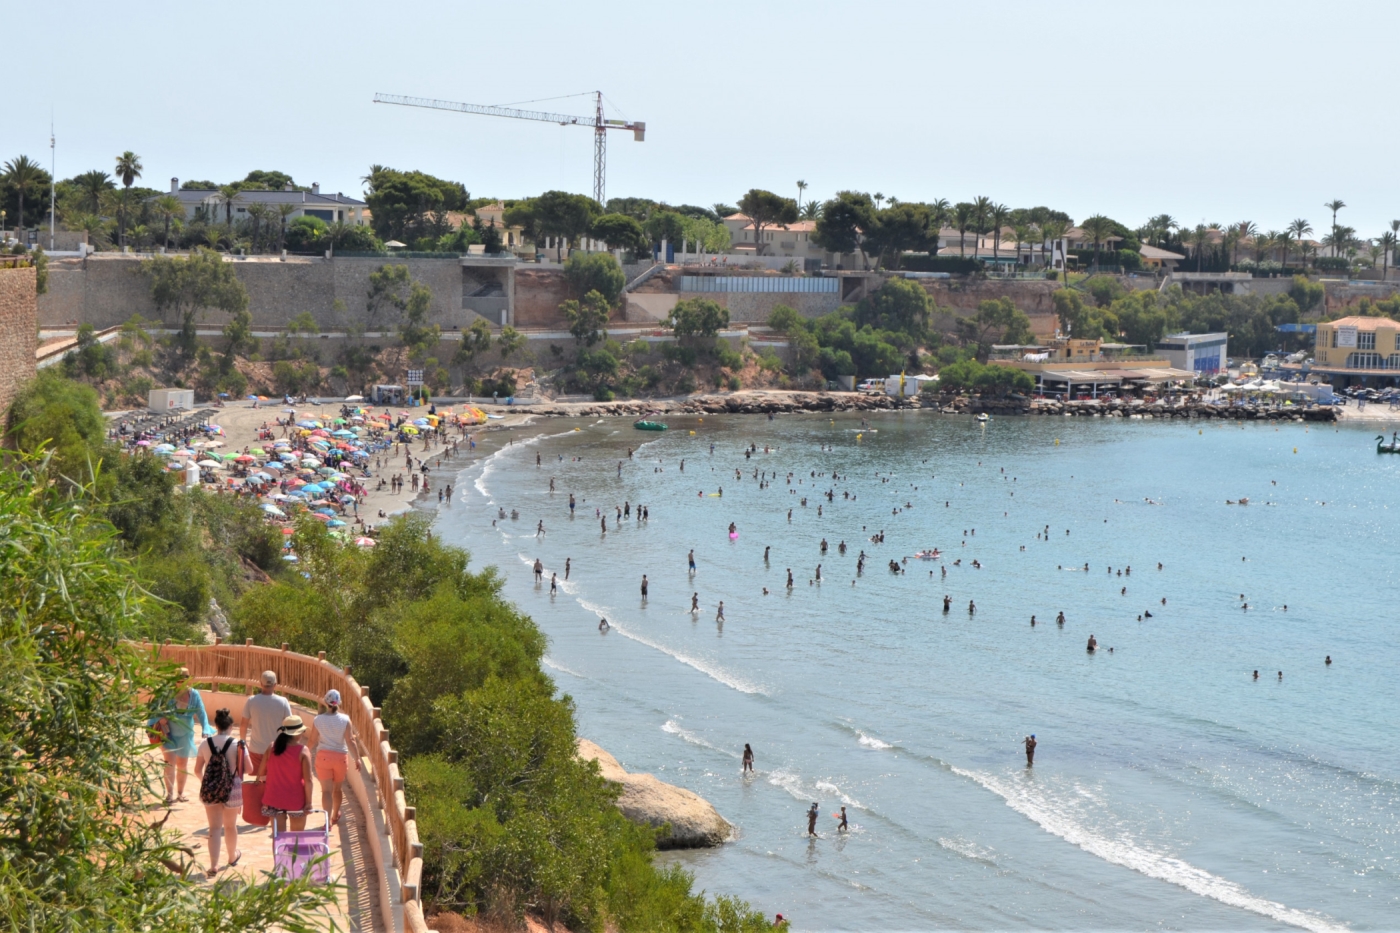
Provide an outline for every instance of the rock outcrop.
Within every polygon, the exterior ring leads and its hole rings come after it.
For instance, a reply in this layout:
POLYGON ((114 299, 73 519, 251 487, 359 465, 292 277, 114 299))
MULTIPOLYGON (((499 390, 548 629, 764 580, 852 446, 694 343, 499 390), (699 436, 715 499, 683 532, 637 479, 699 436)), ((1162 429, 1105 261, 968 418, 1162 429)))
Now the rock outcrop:
POLYGON ((665 783, 646 773, 630 773, 624 770, 612 755, 587 739, 579 739, 577 743, 579 758, 598 762, 602 777, 623 787, 617 806, 629 820, 659 828, 667 825, 670 829, 657 840, 660 849, 709 847, 720 845, 730 837, 732 827, 707 801, 691 791, 665 783))

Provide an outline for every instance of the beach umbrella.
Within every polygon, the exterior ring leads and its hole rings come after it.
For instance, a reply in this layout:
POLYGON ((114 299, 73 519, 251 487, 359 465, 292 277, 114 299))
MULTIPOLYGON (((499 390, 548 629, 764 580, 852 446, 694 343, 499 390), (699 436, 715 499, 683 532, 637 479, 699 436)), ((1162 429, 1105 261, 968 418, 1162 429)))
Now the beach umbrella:
MULTIPOLYGON (((284 527, 282 530, 282 535, 289 536, 295 533, 295 529, 290 527, 284 527)), ((290 542, 287 543, 290 544, 290 542)))
POLYGON ((358 459, 367 459, 369 456, 368 452, 361 450, 356 450, 351 453, 351 457, 358 459))
POLYGON ((301 460, 301 462, 304 466, 311 467, 319 467, 322 461, 314 457, 306 457, 301 460))
POLYGON ((330 520, 330 516, 316 512, 311 512, 310 516, 315 519, 322 522, 327 522, 330 520))
POLYGON ((336 513, 334 510, 328 507, 322 507, 315 510, 316 513, 330 517, 334 517, 336 513))
POLYGON ((354 542, 357 546, 364 547, 373 547, 377 544, 374 539, 367 537, 357 537, 354 542))
POLYGON ((159 443, 153 449, 157 452, 169 452, 176 449, 173 445, 166 443, 159 443))
POLYGON ((281 558, 285 561, 292 562, 296 562, 300 559, 294 554, 286 554, 281 558))
POLYGON ((244 463, 252 462, 256 459, 252 456, 247 454, 241 454, 234 458, 235 462, 244 463))
POLYGON ((344 502, 348 503, 352 503, 357 501, 357 497, 350 495, 344 495, 342 498, 344 502))
POLYGON ((347 523, 341 520, 337 519, 333 519, 327 523, 327 527, 334 528, 345 527, 347 523))
POLYGON ((280 461, 272 460, 263 465, 263 470, 270 470, 280 472, 285 468, 280 461))
POLYGON ((306 495, 301 489, 290 489, 286 495, 290 498, 300 499, 306 495))
POLYGON ((251 474, 251 478, 255 478, 265 482, 273 480, 273 477, 269 474, 263 471, 259 471, 251 474))
POLYGON ((285 517, 285 513, 275 505, 271 504, 263 504, 261 509, 270 515, 278 517, 285 517))
MULTIPOLYGON (((224 446, 224 442, 220 441, 205 441, 205 447, 210 449, 224 446)), ((217 426, 211 426, 209 430, 222 433, 222 429, 217 426)))
POLYGON ((266 456, 266 451, 259 447, 254 447, 250 449, 251 453, 258 456, 266 456))
POLYGON ((222 465, 216 461, 205 459, 197 462, 197 466, 204 468, 213 469, 221 468, 222 465))

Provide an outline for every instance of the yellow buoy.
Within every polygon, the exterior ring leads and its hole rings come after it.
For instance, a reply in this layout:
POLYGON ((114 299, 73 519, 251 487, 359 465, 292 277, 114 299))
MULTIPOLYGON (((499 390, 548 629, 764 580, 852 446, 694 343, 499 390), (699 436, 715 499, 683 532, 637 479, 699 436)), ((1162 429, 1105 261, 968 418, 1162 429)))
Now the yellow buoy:
POLYGON ((1202 433, 1204 432, 1200 429, 1198 429, 1198 435, 1204 434, 1202 433))
POLYGON ((1060 441, 1057 437, 1054 442, 1055 446, 1059 446, 1060 445, 1060 441))
POLYGON ((696 432, 693 430, 692 430, 688 432, 690 436, 694 436, 696 432))
POLYGON ((858 432, 857 437, 858 442, 863 438, 863 434, 858 432))
POLYGON ((1296 456, 1297 450, 1297 449, 1295 446, 1293 449, 1293 452, 1296 456))

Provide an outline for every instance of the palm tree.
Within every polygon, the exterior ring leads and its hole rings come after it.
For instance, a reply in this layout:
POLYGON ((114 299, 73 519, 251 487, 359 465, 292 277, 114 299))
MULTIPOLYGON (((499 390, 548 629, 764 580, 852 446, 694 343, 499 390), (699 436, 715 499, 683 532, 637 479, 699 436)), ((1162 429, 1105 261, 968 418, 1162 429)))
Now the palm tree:
POLYGON ((981 243, 981 239, 988 230, 988 221, 993 202, 988 196, 976 196, 972 202, 973 214, 973 223, 972 228, 978 239, 975 245, 974 258, 976 258, 981 243))
POLYGON ((268 217, 270 212, 268 206, 262 203, 252 203, 246 210, 252 222, 251 251, 256 254, 258 250, 258 238, 262 221, 268 217))
POLYGON ((1294 237, 1290 230, 1285 229, 1284 231, 1274 233, 1273 238, 1276 245, 1281 250, 1281 265, 1286 266, 1288 262, 1288 257, 1294 237))
POLYGON ((1045 256, 1048 245, 1063 238, 1070 228, 1070 224, 1066 222, 1052 219, 1044 222, 1040 225, 1042 256, 1042 265, 1048 265, 1045 256))
POLYGON ((993 227, 994 243, 994 258, 999 258, 999 245, 1002 227, 1005 223, 1011 211, 1005 204, 993 204, 989 210, 989 218, 993 227))
POLYGON ((168 194, 157 198, 153 205, 156 213, 162 218, 164 226, 163 234, 165 249, 169 251, 170 241, 170 231, 171 221, 177 216, 183 216, 184 211, 183 206, 179 199, 173 195, 168 194))
POLYGON ((1114 233, 1115 226, 1113 221, 1105 215, 1094 215, 1081 222, 1081 228, 1094 242, 1094 267, 1096 271, 1099 266, 1100 244, 1114 233))
MULTIPOLYGON (((1345 202, 1340 199, 1335 199, 1324 204, 1324 207, 1331 211, 1333 219, 1332 224, 1333 238, 1334 244, 1337 240, 1337 214, 1339 210, 1346 207, 1345 202)), ((1337 255, 1335 244, 1333 256, 1337 255)))
POLYGON ((805 180, 798 180, 796 183, 799 193, 797 201, 799 211, 801 208, 803 194, 808 186, 805 180))
POLYGON ((210 250, 217 251, 222 237, 223 233, 216 225, 210 224, 204 229, 204 237, 210 250))
POLYGON ((1306 235, 1312 233, 1313 229, 1306 219, 1299 218, 1292 221, 1287 228, 1297 241, 1299 243, 1302 262, 1306 265, 1307 248, 1305 242, 1306 235))
POLYGON ((1255 237, 1254 247, 1256 263, 1263 261, 1268 254, 1277 245, 1277 231, 1268 231, 1268 232, 1260 234, 1255 237))
MULTIPOLYGON (((1389 260, 1396 246, 1398 237, 1396 231, 1392 230, 1384 232, 1378 241, 1383 251, 1383 272, 1382 281, 1387 280, 1389 260)), ((1400 227, 1400 221, 1391 221, 1399 227, 1400 227)))
POLYGON ((926 204, 929 212, 929 227, 932 244, 929 254, 934 255, 938 253, 941 243, 941 230, 950 223, 952 209, 947 199, 940 198, 926 204))
POLYGON ((143 166, 138 155, 128 149, 116 158, 114 171, 116 175, 122 182, 124 189, 123 198, 119 206, 119 245, 125 246, 125 230, 127 202, 129 198, 129 192, 135 180, 142 176, 143 166))
POLYGON ((278 248, 279 252, 285 248, 285 237, 287 222, 287 218, 298 209, 295 204, 287 203, 278 204, 277 212, 280 223, 278 239, 278 248))
POLYGON ((1257 226, 1252 221, 1243 221, 1236 224, 1234 228, 1238 234, 1235 240, 1235 248, 1231 255, 1231 260, 1232 264, 1238 262, 1237 251, 1238 244, 1247 239, 1251 240, 1257 236, 1258 232, 1257 226))
POLYGON ((959 234, 960 257, 965 256, 964 244, 966 231, 975 223, 974 205, 968 202, 960 202, 953 208, 953 223, 959 234))
POLYGON ((100 170, 93 170, 74 176, 73 182, 83 195, 84 206, 89 208, 91 214, 100 214, 103 195, 107 192, 115 189, 115 183, 107 173, 100 170))
POLYGON ((1020 263, 1020 256, 1023 243, 1031 241, 1032 233, 1034 226, 1027 223, 1021 223, 1012 225, 1012 229, 1016 244, 1016 261, 1019 266, 1020 263))
POLYGON ((1385 252, 1385 246, 1374 244, 1368 247, 1367 252, 1372 268, 1380 261, 1385 252))
POLYGON ((1179 227, 1178 222, 1171 215, 1163 213, 1150 219, 1147 226, 1151 229, 1153 236, 1152 245, 1160 247, 1164 238, 1168 237, 1171 231, 1179 227))
POLYGON ((822 205, 819 201, 814 200, 808 202, 802 206, 800 213, 800 219, 810 221, 814 221, 820 219, 822 215, 822 205))
POLYGON ((361 177, 361 181, 365 184, 367 193, 373 193, 373 180, 374 176, 386 170, 386 166, 378 164, 372 164, 367 175, 361 177))
POLYGON ((218 192, 217 199, 218 203, 224 206, 226 217, 226 225, 231 232, 232 226, 232 221, 231 216, 234 202, 236 201, 241 193, 241 189, 236 185, 225 185, 220 188, 218 192))
POLYGON ((108 222, 96 214, 80 214, 65 218, 65 226, 71 231, 80 231, 86 234, 88 243, 95 247, 100 239, 105 239, 104 233, 108 222))
POLYGON ((1201 222, 1192 230, 1181 230, 1182 241, 1192 247, 1196 255, 1197 263, 1197 272, 1202 271, 1203 251, 1209 242, 1211 229, 1201 222))
POLYGON ((877 209, 881 208, 883 200, 885 200, 885 196, 881 192, 877 192, 873 195, 873 199, 876 203, 877 209))
POLYGON ((40 190, 46 173, 38 163, 27 156, 22 155, 5 163, 3 174, 0 179, 16 191, 18 202, 18 210, 15 227, 21 231, 24 227, 24 205, 26 194, 40 190))

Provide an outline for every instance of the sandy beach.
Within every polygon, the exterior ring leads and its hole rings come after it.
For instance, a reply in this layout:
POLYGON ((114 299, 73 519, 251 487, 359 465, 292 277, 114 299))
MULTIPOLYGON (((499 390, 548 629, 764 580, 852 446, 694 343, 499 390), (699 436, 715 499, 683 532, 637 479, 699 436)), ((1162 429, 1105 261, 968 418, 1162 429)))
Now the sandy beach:
MULTIPOLYGON (((434 435, 424 435, 424 441, 411 444, 396 444, 368 461, 371 478, 363 481, 368 492, 360 503, 359 515, 370 525, 405 511, 422 498, 435 496, 440 485, 464 463, 480 454, 486 438, 506 428, 520 426, 534 420, 527 414, 514 409, 501 418, 473 428, 449 430, 442 442, 434 435), (409 454, 430 464, 428 492, 412 489, 405 457, 409 454), (400 476, 405 482, 397 489, 387 480, 400 476), (451 443, 461 441, 456 456, 450 453, 451 443), (476 440, 477 448, 474 452, 467 438, 476 440), (382 489, 376 488, 380 479, 387 481, 382 489)), ((287 417, 287 407, 295 407, 297 419, 309 418, 328 422, 339 416, 341 405, 350 404, 339 400, 325 400, 319 405, 286 406, 274 401, 262 402, 240 401, 229 404, 210 418, 224 430, 225 452, 259 446, 258 433, 265 425, 280 437, 283 432, 276 424, 277 419, 287 417)), ((487 448, 495 449, 496 444, 486 443, 487 448)), ((499 409, 485 409, 496 415, 499 409)))

